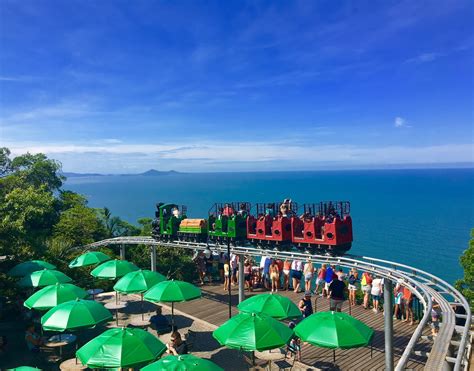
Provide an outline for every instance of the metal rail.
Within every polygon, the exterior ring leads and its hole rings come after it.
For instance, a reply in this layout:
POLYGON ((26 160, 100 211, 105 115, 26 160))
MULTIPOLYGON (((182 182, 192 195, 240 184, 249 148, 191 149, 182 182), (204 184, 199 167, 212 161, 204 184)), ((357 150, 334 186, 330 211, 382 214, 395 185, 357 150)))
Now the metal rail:
MULTIPOLYGON (((285 259, 285 258, 305 260, 309 258, 316 263, 336 264, 348 268, 355 268, 374 273, 391 280, 403 280, 404 283, 422 303, 424 310, 424 314, 396 366, 396 370, 404 370, 411 354, 415 353, 414 349, 421 336, 424 329, 430 318, 433 298, 441 306, 443 321, 438 334, 435 338, 430 352, 426 354, 427 358, 426 368, 432 370, 438 369, 442 370, 452 368, 448 365, 452 365, 453 370, 458 371, 462 369, 467 370, 470 350, 470 329, 472 316, 469 304, 459 291, 445 281, 427 272, 422 271, 410 266, 381 259, 355 255, 333 256, 314 255, 295 251, 283 251, 257 248, 253 246, 232 246, 230 251, 236 254, 242 254, 256 256, 268 256, 285 259), (463 306, 466 312, 465 316, 456 315, 452 306, 463 306), (465 318, 465 326, 455 326, 456 316, 465 318)), ((167 242, 157 241, 150 237, 118 237, 100 241, 78 248, 82 250, 87 250, 102 246, 113 245, 137 245, 158 246, 196 250, 210 249, 219 252, 227 252, 227 245, 174 241, 167 242)))

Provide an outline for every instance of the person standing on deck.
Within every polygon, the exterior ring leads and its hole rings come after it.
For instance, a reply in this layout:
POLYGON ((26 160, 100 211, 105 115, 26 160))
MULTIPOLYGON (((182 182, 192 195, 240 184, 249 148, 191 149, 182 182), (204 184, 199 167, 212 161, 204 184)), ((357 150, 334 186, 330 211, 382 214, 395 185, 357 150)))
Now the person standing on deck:
POLYGON ((380 312, 379 311, 379 304, 380 298, 383 292, 383 284, 384 282, 382 278, 376 276, 373 280, 372 283, 371 294, 373 302, 373 311, 376 313, 380 312))
POLYGON ((290 289, 289 285, 290 281, 290 274, 291 266, 292 262, 286 259, 285 260, 283 264, 283 290, 288 290, 290 289))
POLYGON ((349 298, 349 303, 352 307, 356 305, 356 294, 358 281, 359 281, 357 269, 353 268, 350 271, 348 280, 349 298))
POLYGON ((304 297, 299 301, 298 306, 303 316, 303 318, 306 318, 313 314, 313 309, 311 299, 311 292, 307 291, 306 290, 304 297))
POLYGON ((372 280, 373 280, 371 275, 369 272, 365 272, 362 274, 361 287, 364 294, 363 305, 364 309, 368 309, 369 307, 369 297, 371 290, 372 280))
POLYGON ((330 308, 331 311, 341 312, 343 303, 345 299, 344 291, 346 286, 343 280, 343 276, 341 275, 333 280, 329 286, 330 308))
POLYGON ((300 292, 300 282, 302 278, 303 265, 302 261, 298 260, 294 260, 291 265, 291 273, 293 280, 293 284, 294 292, 296 293, 300 292))
POLYGON ((321 284, 322 290, 320 296, 325 297, 327 296, 327 291, 325 287, 326 266, 326 265, 327 264, 322 264, 322 265, 318 272, 317 277, 316 284, 315 293, 318 294, 319 287, 321 284))
POLYGON ((275 260, 272 260, 272 262, 269 268, 270 277, 271 281, 271 292, 278 292, 279 282, 279 271, 278 266, 275 260))
POLYGON ((409 322, 410 326, 414 324, 414 320, 413 307, 412 309, 413 303, 413 294, 411 290, 407 287, 403 287, 403 296, 405 307, 405 311, 406 317, 404 321, 405 322, 409 322))
POLYGON ((305 285, 305 291, 311 291, 312 279, 313 279, 314 271, 314 267, 312 262, 309 258, 308 260, 304 266, 303 275, 304 275, 305 285))

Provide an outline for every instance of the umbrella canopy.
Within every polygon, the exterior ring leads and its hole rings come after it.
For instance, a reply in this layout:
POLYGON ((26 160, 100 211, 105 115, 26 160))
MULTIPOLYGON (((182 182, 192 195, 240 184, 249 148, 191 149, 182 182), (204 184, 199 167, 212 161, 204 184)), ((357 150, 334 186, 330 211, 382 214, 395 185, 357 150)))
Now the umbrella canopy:
POLYGON ((248 351, 260 351, 272 349, 285 345, 290 339, 294 332, 285 325, 269 316, 263 314, 253 313, 240 313, 227 321, 213 332, 213 336, 220 344, 230 348, 248 351))
POLYGON ((81 362, 91 368, 131 367, 149 362, 154 360, 158 357, 166 350, 166 346, 154 336, 146 331, 136 328, 114 328, 106 331, 90 341, 80 348, 76 353, 81 362))
POLYGON ((141 369, 141 371, 157 371, 161 370, 178 371, 196 370, 205 371, 223 371, 223 368, 219 367, 214 363, 208 360, 200 358, 190 354, 180 355, 178 356, 170 355, 159 360, 141 369))
POLYGON ((32 295, 24 302, 24 306, 30 309, 43 310, 48 310, 62 303, 77 299, 75 298, 83 299, 87 297, 88 293, 84 290, 72 284, 64 283, 57 283, 54 285, 46 286, 32 295))
POLYGON ((238 305, 238 309, 242 312, 252 313, 253 312, 266 314, 278 320, 302 318, 301 310, 288 298, 277 294, 258 294, 260 295, 255 295, 245 300, 238 305))
POLYGON ((155 285, 161 282, 166 280, 166 277, 159 273, 149 270, 136 270, 138 271, 129 272, 118 281, 114 286, 114 290, 123 293, 137 293, 144 292, 148 290, 155 285))
POLYGON ((102 263, 111 259, 109 256, 101 252, 97 251, 92 251, 94 252, 88 252, 81 255, 72 260, 69 265, 69 268, 84 267, 102 263))
POLYGON ((55 269, 55 266, 47 262, 40 260, 32 260, 17 264, 17 265, 8 272, 8 276, 20 277, 25 276, 35 271, 46 269, 55 269))
POLYGON ((98 324, 111 320, 113 317, 110 311, 101 304, 95 301, 88 300, 76 299, 58 305, 47 312, 41 319, 41 324, 45 330, 56 331, 74 330, 81 328, 89 328, 94 327, 98 324))
POLYGON ((372 329, 360 321, 343 312, 318 312, 306 318, 295 327, 295 333, 301 340, 320 347, 335 349, 346 349, 367 346, 370 342, 374 333, 372 329))
POLYGON ((178 302, 187 301, 201 297, 201 290, 197 287, 189 283, 183 281, 173 280, 169 280, 158 283, 145 293, 144 299, 148 301, 155 302, 178 302))
POLYGON ((33 367, 27 366, 20 366, 15 368, 9 369, 6 370, 8 371, 41 371, 41 369, 33 367))
POLYGON ((72 281, 72 279, 60 271, 48 269, 44 269, 42 270, 36 271, 29 274, 22 278, 18 283, 20 286, 27 287, 41 287, 51 285, 58 283, 67 283, 72 281))
POLYGON ((98 278, 105 279, 114 279, 119 278, 125 276, 127 273, 138 270, 140 269, 134 264, 125 260, 115 260, 110 260, 103 263, 92 270, 91 275, 98 278))

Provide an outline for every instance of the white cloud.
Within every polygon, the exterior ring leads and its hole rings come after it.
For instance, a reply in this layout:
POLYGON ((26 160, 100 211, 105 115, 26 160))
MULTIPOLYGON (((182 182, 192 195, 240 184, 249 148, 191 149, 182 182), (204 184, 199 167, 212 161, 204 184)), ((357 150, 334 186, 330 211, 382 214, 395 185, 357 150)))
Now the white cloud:
POLYGON ((474 144, 449 144, 423 147, 401 146, 374 147, 350 145, 324 145, 316 146, 275 142, 235 142, 230 141, 218 143, 179 143, 179 145, 167 144, 118 144, 100 145, 50 144, 38 145, 25 143, 7 144, 15 155, 27 152, 36 153, 41 152, 61 161, 66 171, 118 173, 134 169, 145 170, 149 168, 170 169, 186 171, 273 170, 288 170, 315 169, 334 166, 348 168, 369 165, 418 164, 458 163, 462 162, 473 163, 474 144))
POLYGON ((432 62, 441 57, 445 56, 445 54, 441 53, 432 52, 430 53, 423 53, 412 58, 406 60, 405 63, 421 64, 424 63, 432 62))
POLYGON ((396 128, 407 127, 411 127, 411 125, 408 125, 407 120, 401 117, 395 117, 394 121, 394 125, 396 128))

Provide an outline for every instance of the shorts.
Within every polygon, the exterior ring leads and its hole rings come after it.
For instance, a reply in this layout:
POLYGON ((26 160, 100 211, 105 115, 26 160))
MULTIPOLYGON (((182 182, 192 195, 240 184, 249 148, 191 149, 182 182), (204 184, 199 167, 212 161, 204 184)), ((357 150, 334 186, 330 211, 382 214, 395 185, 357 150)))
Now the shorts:
POLYGON ((290 274, 290 270, 284 269, 283 272, 284 275, 289 275, 290 274))
POLYGON ((324 282, 326 281, 322 278, 317 278, 316 280, 316 284, 318 285, 326 283, 324 282))
POLYGON ((356 285, 350 284, 348 284, 348 289, 352 291, 356 291, 357 289, 356 285))
POLYGON ((236 268, 232 268, 232 275, 235 276, 238 270, 237 266, 236 268))
POLYGON ((212 265, 210 266, 206 266, 206 272, 210 274, 213 272, 213 268, 212 265))
POLYGON ((218 263, 218 270, 223 270, 224 268, 224 263, 218 263))
POLYGON ((251 274, 245 274, 244 278, 246 282, 247 281, 251 281, 251 274))
POLYGON ((314 276, 310 273, 306 274, 305 275, 305 281, 311 281, 313 277, 314 276))
POLYGON ((439 330, 439 320, 435 321, 431 321, 431 325, 430 323, 431 328, 435 330, 439 330))
POLYGON ((380 295, 371 295, 373 300, 378 301, 380 300, 380 295))
POLYGON ((402 300, 402 296, 401 294, 397 294, 399 295, 395 296, 394 304, 399 305, 401 304, 402 300))
POLYGON ((295 270, 291 270, 293 278, 298 279, 296 280, 301 280, 302 276, 302 272, 300 271, 295 270))
POLYGON ((331 298, 330 301, 330 309, 331 311, 342 310, 342 307, 344 300, 340 299, 335 299, 331 298))
POLYGON ((371 285, 362 285, 362 287, 361 287, 363 292, 368 293, 370 293, 371 289, 371 285))
POLYGON ((277 280, 279 277, 278 273, 272 273, 270 276, 271 280, 277 280))

